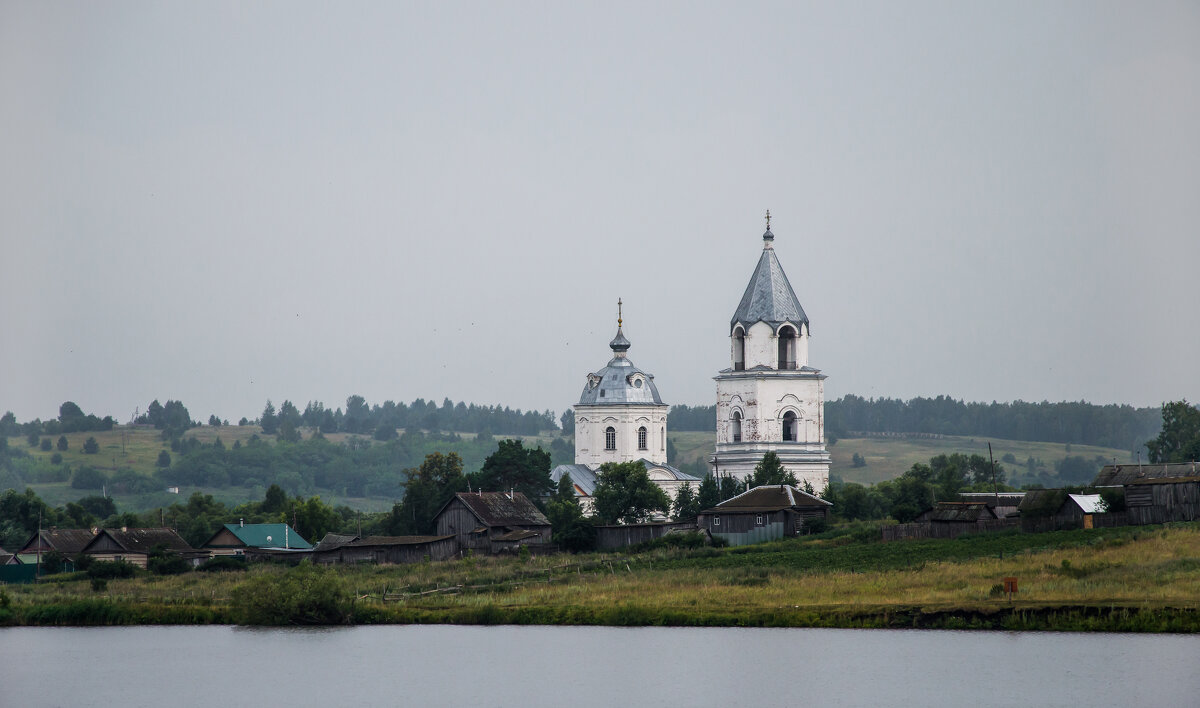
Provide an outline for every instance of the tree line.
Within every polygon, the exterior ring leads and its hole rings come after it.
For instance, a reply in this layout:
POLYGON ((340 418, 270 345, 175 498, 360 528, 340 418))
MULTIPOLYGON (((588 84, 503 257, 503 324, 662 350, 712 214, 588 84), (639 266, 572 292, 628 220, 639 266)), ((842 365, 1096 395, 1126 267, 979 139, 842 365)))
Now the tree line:
MULTIPOLYGON (((1013 440, 1081 444, 1137 451, 1161 429, 1161 421, 1158 407, 1135 408, 1128 405, 1098 405, 1085 402, 1041 402, 981 403, 958 400, 945 396, 933 398, 918 397, 906 400, 847 395, 839 399, 827 402, 825 408, 825 425, 827 436, 834 440, 856 433, 919 433, 990 437, 1013 440)), ((716 423, 715 406, 693 406, 679 405, 671 408, 668 414, 668 428, 674 431, 714 431, 716 423)))

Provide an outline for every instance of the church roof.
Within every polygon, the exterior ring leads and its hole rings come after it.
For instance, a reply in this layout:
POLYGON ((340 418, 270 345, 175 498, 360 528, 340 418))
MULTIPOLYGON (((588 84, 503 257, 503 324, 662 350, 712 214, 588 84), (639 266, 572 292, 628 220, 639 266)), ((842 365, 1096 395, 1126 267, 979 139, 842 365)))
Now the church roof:
POLYGON ((583 405, 610 405, 617 404, 664 405, 651 375, 639 369, 627 358, 626 353, 631 345, 629 341, 624 335, 619 324, 617 335, 610 343, 614 356, 605 367, 588 375, 588 380, 582 392, 578 404, 583 405))
MULTIPOLYGON (((592 496, 598 483, 599 469, 580 464, 563 464, 555 467, 551 472, 551 479, 556 485, 565 473, 569 474, 578 494, 585 496, 592 496)), ((670 474, 677 481, 693 483, 700 483, 701 479, 686 473, 671 465, 654 463, 644 458, 638 460, 649 470, 663 470, 670 474)))
POLYGON ((809 321, 771 245, 774 237, 769 229, 764 235, 764 248, 753 275, 731 320, 731 329, 739 323, 747 327, 762 320, 775 329, 787 321, 799 329, 801 325, 808 325, 809 321))

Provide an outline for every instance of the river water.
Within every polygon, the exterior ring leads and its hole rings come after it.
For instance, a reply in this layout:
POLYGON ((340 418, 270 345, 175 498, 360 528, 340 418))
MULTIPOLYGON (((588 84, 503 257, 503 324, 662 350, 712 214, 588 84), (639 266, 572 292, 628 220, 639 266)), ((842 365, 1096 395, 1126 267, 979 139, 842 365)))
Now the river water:
POLYGON ((1200 636, 811 629, 385 626, 324 629, 185 627, 41 628, 0 628, 0 706, 376 706, 714 706, 755 705, 882 706, 1194 706, 1200 703, 1200 636))

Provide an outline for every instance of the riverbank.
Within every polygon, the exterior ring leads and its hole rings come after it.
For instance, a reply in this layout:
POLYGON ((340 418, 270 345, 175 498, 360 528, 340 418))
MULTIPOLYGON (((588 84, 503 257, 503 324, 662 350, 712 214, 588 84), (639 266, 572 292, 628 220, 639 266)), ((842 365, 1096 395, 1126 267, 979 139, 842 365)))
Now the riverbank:
POLYGON ((335 570, 262 566, 243 572, 152 576, 110 581, 104 590, 95 592, 84 578, 4 588, 8 606, 0 609, 5 622, 14 625, 242 624, 336 623, 357 624, 533 624, 647 626, 857 627, 1151 632, 1200 632, 1200 524, 1181 525, 1066 531, 1041 534, 1011 533, 881 544, 852 527, 805 539, 726 549, 653 548, 636 553, 526 558, 478 558, 404 566, 339 567, 335 570), (1018 578, 1018 594, 1010 601, 1001 590, 1003 577, 1018 578))

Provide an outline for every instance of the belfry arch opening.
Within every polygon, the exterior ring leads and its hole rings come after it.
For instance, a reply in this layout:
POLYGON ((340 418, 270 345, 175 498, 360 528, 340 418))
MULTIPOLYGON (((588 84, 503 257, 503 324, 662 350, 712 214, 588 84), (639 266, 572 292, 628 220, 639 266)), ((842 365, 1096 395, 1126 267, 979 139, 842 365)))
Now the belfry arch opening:
POLYGON ((732 424, 732 441, 736 443, 742 441, 742 415, 740 411, 735 411, 733 415, 732 424))
POLYGON ((733 350, 732 354, 733 360, 733 370, 738 371, 745 370, 745 331, 740 325, 734 329, 733 338, 733 350))
POLYGON ((783 370, 792 370, 797 369, 797 333, 794 327, 790 325, 785 325, 779 330, 778 337, 778 369, 783 370))
POLYGON ((786 442, 793 442, 797 441, 797 417, 794 411, 788 411, 783 415, 782 428, 782 440, 786 442))

